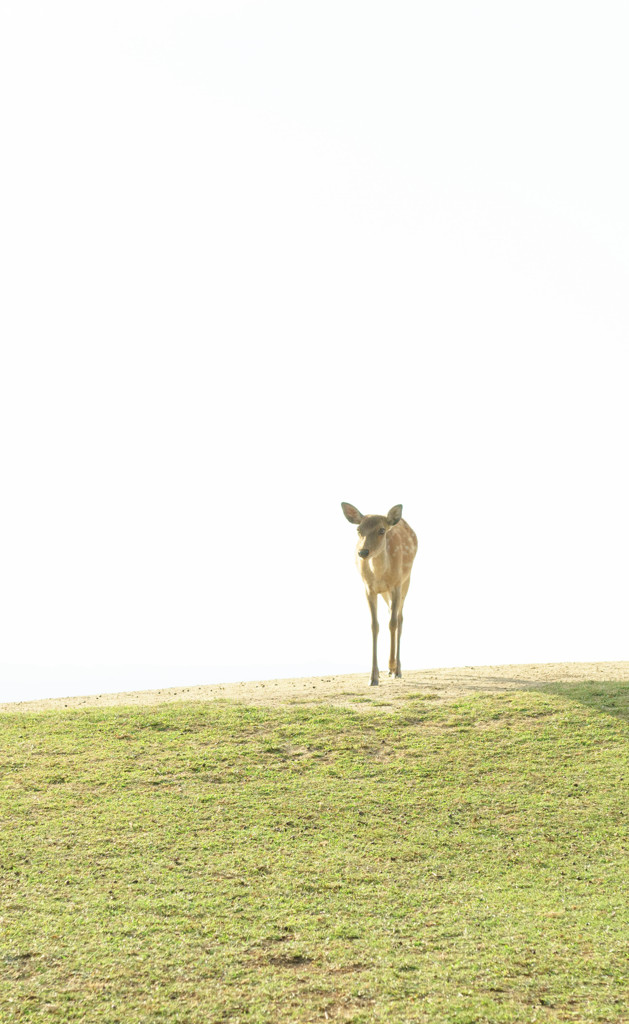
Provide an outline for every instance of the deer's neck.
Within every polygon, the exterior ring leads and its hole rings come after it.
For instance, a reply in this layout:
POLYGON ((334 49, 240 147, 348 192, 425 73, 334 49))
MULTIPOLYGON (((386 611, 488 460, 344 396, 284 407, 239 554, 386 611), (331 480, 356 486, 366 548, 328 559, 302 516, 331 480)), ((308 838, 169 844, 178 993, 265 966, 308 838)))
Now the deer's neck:
POLYGON ((382 551, 372 559, 369 560, 373 567, 373 570, 377 575, 381 575, 387 571, 390 563, 390 559, 388 545, 385 543, 382 551))
POLYGON ((367 558, 360 566, 361 574, 365 583, 367 584, 369 588, 377 592, 388 589, 386 584, 390 563, 390 559, 387 544, 379 554, 372 558, 367 558))

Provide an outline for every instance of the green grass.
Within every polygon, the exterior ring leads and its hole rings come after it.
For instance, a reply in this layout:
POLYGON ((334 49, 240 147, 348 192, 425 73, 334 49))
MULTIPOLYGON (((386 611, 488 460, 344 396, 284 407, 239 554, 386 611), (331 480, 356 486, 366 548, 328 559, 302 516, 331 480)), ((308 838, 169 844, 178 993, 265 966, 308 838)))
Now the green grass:
POLYGON ((617 1022, 629 1020, 627 970, 627 686, 595 683, 472 698, 446 707, 416 695, 395 712, 317 708, 267 709, 215 703, 0 716, 0 814, 0 1024, 35 1022, 287 1024, 306 1021, 405 1022, 617 1022))

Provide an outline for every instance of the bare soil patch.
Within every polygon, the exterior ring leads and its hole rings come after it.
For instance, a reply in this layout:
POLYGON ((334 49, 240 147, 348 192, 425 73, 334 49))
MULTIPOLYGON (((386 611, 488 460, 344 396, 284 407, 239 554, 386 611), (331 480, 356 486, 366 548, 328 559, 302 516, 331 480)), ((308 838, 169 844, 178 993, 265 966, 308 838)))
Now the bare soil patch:
POLYGON ((416 693, 441 702, 448 702, 477 693, 491 693, 530 688, 556 682, 629 681, 629 661, 616 662, 569 662, 542 664, 474 666, 406 671, 402 680, 390 679, 383 674, 380 687, 370 687, 368 673, 256 681, 202 686, 172 687, 148 690, 8 703, 0 704, 0 712, 82 709, 113 706, 147 706, 171 702, 230 700, 245 704, 277 706, 282 705, 314 705, 322 703, 339 707, 392 709, 416 693))

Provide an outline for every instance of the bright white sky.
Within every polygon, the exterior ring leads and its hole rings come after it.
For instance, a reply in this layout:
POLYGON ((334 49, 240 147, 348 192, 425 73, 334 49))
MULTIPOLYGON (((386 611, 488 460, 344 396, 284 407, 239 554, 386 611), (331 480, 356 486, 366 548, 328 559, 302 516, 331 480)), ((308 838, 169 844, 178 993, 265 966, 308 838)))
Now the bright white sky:
MULTIPOLYGON (((421 543, 405 613, 402 659, 406 668, 530 661, 628 658, 627 395, 629 225, 628 76, 624 4, 452 2, 110 0, 106 3, 4 0, 0 14, 2 333, 0 396, 2 503, 1 607, 3 699, 278 676, 369 671, 370 617, 353 559, 355 531, 341 515, 341 499, 377 514, 400 502, 421 543)), ((386 667, 388 630, 381 606, 381 668, 386 667)))

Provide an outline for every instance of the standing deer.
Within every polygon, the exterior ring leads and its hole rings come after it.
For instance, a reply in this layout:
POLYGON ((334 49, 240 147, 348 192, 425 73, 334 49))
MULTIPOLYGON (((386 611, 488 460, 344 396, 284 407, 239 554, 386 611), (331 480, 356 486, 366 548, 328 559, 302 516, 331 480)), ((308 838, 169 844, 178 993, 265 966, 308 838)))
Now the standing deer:
POLYGON ((374 686, 379 684, 379 673, 377 661, 377 639, 378 635, 377 600, 378 594, 382 594, 391 611, 390 622, 391 646, 389 662, 389 674, 401 679, 400 644, 403 619, 403 605, 409 587, 411 570, 418 546, 417 538, 413 530, 402 518, 402 505, 394 505, 386 516, 374 515, 363 516, 354 505, 342 502, 343 512, 348 521, 358 527, 358 542, 356 552, 356 563, 364 583, 371 615, 373 647, 370 685, 374 686))

